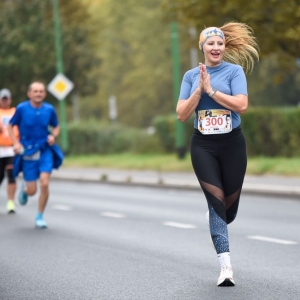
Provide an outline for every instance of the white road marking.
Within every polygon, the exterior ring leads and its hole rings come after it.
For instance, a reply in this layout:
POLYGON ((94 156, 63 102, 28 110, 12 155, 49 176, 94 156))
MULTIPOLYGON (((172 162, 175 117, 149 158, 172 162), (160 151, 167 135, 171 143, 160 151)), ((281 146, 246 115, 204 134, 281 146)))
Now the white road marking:
POLYGON ((67 211, 71 211, 72 209, 72 207, 71 206, 56 204, 58 205, 53 205, 52 208, 58 210, 67 211))
POLYGON ((105 217, 120 218, 126 218, 126 215, 120 213, 108 212, 104 212, 100 214, 105 217))
POLYGON ((196 228, 196 226, 191 224, 187 224, 174 222, 164 222, 163 225, 173 227, 185 229, 192 229, 196 228))
POLYGON ((276 243, 283 244, 287 245, 298 244, 297 242, 286 240, 278 239, 269 237, 259 236, 248 236, 249 239, 259 240, 262 241, 276 243))

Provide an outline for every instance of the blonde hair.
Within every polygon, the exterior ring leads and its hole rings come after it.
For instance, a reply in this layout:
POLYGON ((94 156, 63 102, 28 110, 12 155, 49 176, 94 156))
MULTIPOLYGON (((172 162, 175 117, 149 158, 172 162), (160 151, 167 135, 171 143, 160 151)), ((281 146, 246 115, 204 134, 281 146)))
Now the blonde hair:
POLYGON ((229 61, 233 63, 241 65, 246 71, 251 73, 254 67, 255 59, 259 60, 259 48, 256 42, 256 38, 254 37, 252 28, 246 24, 237 22, 230 22, 225 24, 220 28, 224 34, 225 38, 225 47, 224 60, 229 61))

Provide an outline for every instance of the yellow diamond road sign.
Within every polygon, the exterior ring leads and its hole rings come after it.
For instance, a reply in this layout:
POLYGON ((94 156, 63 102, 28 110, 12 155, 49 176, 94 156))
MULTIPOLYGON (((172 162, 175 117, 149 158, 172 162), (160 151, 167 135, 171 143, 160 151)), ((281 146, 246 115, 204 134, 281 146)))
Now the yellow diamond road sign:
POLYGON ((74 87, 74 86, 73 82, 68 79, 64 74, 57 74, 54 78, 49 84, 47 88, 49 92, 59 100, 63 100, 70 92, 74 87))

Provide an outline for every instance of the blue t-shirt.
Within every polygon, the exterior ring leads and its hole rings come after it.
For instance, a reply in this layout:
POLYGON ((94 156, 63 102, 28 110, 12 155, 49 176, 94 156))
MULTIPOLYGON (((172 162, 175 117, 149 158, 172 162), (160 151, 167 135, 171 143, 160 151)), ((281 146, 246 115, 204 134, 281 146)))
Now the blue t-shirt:
POLYGON ((51 104, 44 102, 42 103, 41 107, 37 108, 33 107, 29 100, 20 103, 16 108, 16 111, 10 122, 11 125, 17 125, 19 129, 20 135, 20 141, 23 146, 27 149, 28 148, 35 147, 35 144, 41 144, 46 141, 49 134, 49 126, 54 127, 58 127, 58 122, 56 112, 54 108, 51 104))
MULTIPOLYGON (((234 96, 240 94, 248 95, 247 92, 247 84, 246 77, 243 70, 241 66, 229 63, 223 61, 219 66, 215 67, 206 67, 207 71, 210 75, 210 82, 212 87, 225 94, 234 96)), ((198 87, 200 74, 199 67, 196 67, 186 72, 183 78, 180 91, 179 100, 187 100, 196 89, 198 87)), ((197 115, 199 110, 216 109, 227 109, 219 104, 210 97, 204 91, 198 105, 195 110, 196 116, 194 122, 194 126, 197 130, 198 126, 198 119, 197 115)), ((240 116, 237 112, 231 111, 232 115, 232 128, 235 128, 239 126, 241 122, 240 116)))

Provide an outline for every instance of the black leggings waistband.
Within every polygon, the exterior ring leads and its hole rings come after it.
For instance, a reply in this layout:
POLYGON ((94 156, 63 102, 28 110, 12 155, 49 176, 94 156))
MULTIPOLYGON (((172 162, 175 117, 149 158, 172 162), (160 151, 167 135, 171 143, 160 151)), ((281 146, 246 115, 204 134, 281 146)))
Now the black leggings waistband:
POLYGON ((231 131, 231 132, 223 134, 214 134, 206 135, 201 133, 198 129, 194 129, 193 136, 197 138, 209 141, 226 141, 235 139, 241 137, 243 134, 240 126, 239 126, 235 128, 231 131))

